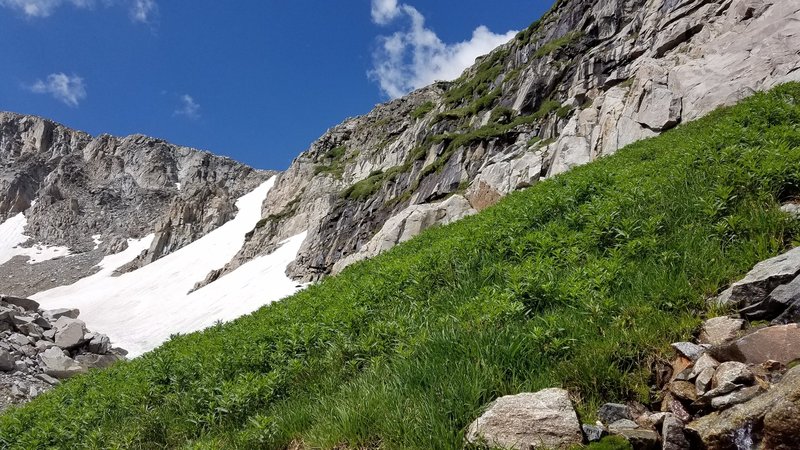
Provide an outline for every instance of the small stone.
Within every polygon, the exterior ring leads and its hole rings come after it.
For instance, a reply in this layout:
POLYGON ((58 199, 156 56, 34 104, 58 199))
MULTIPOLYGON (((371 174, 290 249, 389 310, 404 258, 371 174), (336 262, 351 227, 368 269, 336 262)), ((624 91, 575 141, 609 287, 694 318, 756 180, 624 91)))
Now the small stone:
POLYGON ((48 349, 40 355, 43 364, 45 373, 56 378, 63 379, 71 377, 77 374, 86 372, 86 369, 71 358, 65 355, 63 351, 57 347, 53 347, 48 349))
POLYGON ((726 408, 738 404, 744 403, 754 398, 762 392, 761 387, 757 385, 750 387, 744 388, 726 395, 713 398, 711 401, 711 407, 716 410, 726 408))
POLYGON ((107 336, 102 334, 92 336, 94 337, 90 339, 87 347, 89 352, 102 355, 108 353, 110 346, 110 340, 107 336))
POLYGON ((36 378, 44 382, 54 386, 60 384, 59 380, 51 376, 44 373, 38 373, 40 374, 36 374, 36 378))
POLYGON ((50 330, 46 330, 43 334, 43 338, 48 340, 50 341, 54 341, 56 332, 56 330, 52 329, 48 329, 50 330))
POLYGON ((705 370, 698 375, 695 381, 695 385, 696 391, 698 395, 704 395, 711 387, 715 369, 708 366, 705 370))
POLYGON ((690 342, 678 342, 671 345, 677 352, 692 361, 698 360, 706 351, 706 349, 698 345, 694 344, 690 342))
POLYGON ((24 323, 26 324, 21 324, 16 327, 20 332, 26 335, 30 338, 38 339, 42 339, 44 331, 40 326, 34 323, 24 323))
POLYGON ((657 412, 650 415, 650 421, 656 428, 661 427, 664 421, 668 417, 674 417, 673 413, 667 412, 657 412))
POLYGON ((737 338, 739 333, 744 327, 745 321, 741 319, 736 319, 728 317, 717 317, 708 320, 703 324, 699 339, 701 343, 716 345, 720 345, 737 338))
POLYGON ((703 396, 704 399, 708 399, 724 395, 737 390, 743 386, 741 385, 728 382, 720 385, 705 393, 703 396))
POLYGON ((690 450, 691 448, 690 444, 685 434, 684 428, 685 426, 683 422, 673 416, 665 418, 662 428, 662 450, 690 450))
POLYGON ((594 425, 586 424, 581 425, 582 430, 587 442, 595 442, 600 440, 606 435, 606 431, 602 424, 594 425))
POLYGON ((715 369, 719 366, 719 362, 713 358, 713 357, 706 353, 700 357, 694 365, 690 379, 694 379, 695 378, 708 368, 715 369))
POLYGON ((9 342, 17 347, 21 348, 22 347, 31 344, 31 340, 26 336, 22 334, 18 333, 13 333, 8 339, 9 342))
POLYGON ((630 409, 627 405, 615 403, 606 403, 599 408, 598 413, 598 418, 602 423, 609 424, 616 422, 623 419, 634 420, 630 409))
POLYGON ((640 429, 620 429, 615 434, 625 437, 631 444, 634 450, 657 450, 659 445, 659 435, 655 431, 640 429))
POLYGON ((697 394, 695 384, 687 381, 675 381, 669 385, 669 390, 676 398, 686 400, 692 402, 697 400, 697 394))
POLYGON ((608 427, 609 431, 614 434, 618 434, 619 430, 635 429, 639 429, 639 425, 633 421, 628 419, 621 419, 611 423, 608 427))
POLYGON ((754 378, 752 371, 744 364, 736 361, 728 361, 719 365, 714 374, 712 381, 712 387, 716 388, 727 383, 734 384, 750 384, 753 382, 754 378))

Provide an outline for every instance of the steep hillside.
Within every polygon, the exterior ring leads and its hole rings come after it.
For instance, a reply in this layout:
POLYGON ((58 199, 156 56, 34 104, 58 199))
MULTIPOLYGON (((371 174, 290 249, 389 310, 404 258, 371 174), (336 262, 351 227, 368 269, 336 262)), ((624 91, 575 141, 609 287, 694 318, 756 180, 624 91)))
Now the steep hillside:
POLYGON ((307 230, 309 234, 288 274, 299 279, 314 280, 408 239, 431 225, 444 224, 483 209, 510 192, 613 152, 628 144, 659 133, 782 82, 800 79, 800 34, 797 29, 800 7, 796 2, 769 0, 560 0, 549 13, 510 42, 483 58, 453 83, 437 83, 332 128, 281 173, 263 205, 263 217, 236 259, 227 268, 211 273, 210 280, 259 255, 272 251, 278 242, 307 230))
POLYGON ((158 259, 194 241, 233 218, 237 212, 235 201, 273 176, 274 172, 255 170, 232 160, 140 135, 118 138, 106 135, 95 137, 40 118, 0 112, 0 274, 0 292, 23 296, 73 282, 94 272, 103 257, 123 251, 128 247, 128 239, 140 239, 154 233, 154 238, 145 252, 121 271, 129 271, 158 259))
POLYGON ((800 84, 790 84, 651 139, 631 145, 616 154, 558 176, 511 196, 474 217, 429 232, 376 258, 355 265, 294 296, 241 319, 194 334, 177 336, 160 348, 130 362, 72 380, 22 408, 0 417, 0 444, 7 448, 448 448, 462 448, 465 429, 485 404, 501 395, 560 385, 571 389, 584 421, 590 421, 600 401, 633 398, 649 404, 649 365, 671 340, 691 334, 706 299, 764 258, 779 253, 800 236, 800 223, 778 210, 781 201, 798 197, 800 182, 800 84))

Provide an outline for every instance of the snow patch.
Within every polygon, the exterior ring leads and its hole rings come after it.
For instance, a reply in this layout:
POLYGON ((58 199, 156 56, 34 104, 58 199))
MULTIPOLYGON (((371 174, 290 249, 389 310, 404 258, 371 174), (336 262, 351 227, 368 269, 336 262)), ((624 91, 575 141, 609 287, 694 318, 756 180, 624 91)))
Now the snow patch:
POLYGON ((181 189, 181 184, 180 182, 176 182, 175 185, 176 188, 179 192, 181 189))
POLYGON ((74 284, 39 293, 33 296, 46 309, 65 307, 78 308, 89 329, 109 335, 113 343, 129 351, 131 356, 137 356, 158 346, 175 333, 187 333, 203 329, 219 321, 228 321, 249 313, 267 304, 293 294, 302 287, 285 275, 286 267, 295 259, 306 233, 288 239, 272 254, 256 258, 213 283, 188 295, 188 292, 212 270, 221 268, 232 259, 244 243, 244 236, 261 217, 261 204, 274 182, 274 177, 237 201, 238 212, 236 217, 210 233, 185 247, 135 271, 114 277, 114 270, 133 259, 152 242, 152 235, 140 241, 129 241, 129 248, 124 252, 106 257, 100 264, 101 271, 74 284))
POLYGON ((24 234, 24 230, 27 224, 27 220, 22 212, 8 219, 0 225, 0 265, 5 263, 16 256, 28 256, 28 264, 34 264, 70 255, 70 251, 68 247, 49 246, 39 243, 29 248, 20 247, 20 245, 28 241, 29 237, 24 234))
POLYGON ((92 236, 93 242, 95 244, 93 249, 96 250, 99 248, 100 244, 104 243, 103 242, 101 239, 102 235, 98 234, 92 236))

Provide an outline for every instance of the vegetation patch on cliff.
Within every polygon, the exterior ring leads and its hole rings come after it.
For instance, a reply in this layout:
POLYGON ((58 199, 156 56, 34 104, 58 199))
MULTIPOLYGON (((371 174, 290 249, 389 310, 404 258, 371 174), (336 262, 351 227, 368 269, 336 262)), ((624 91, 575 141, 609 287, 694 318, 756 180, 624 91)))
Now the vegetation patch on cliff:
POLYGON ((707 297, 763 259, 785 250, 800 233, 797 223, 779 211, 779 200, 800 194, 800 84, 790 84, 623 150, 508 197, 497 205, 451 226, 436 228, 372 260, 353 265, 344 272, 244 318, 197 333, 175 336, 160 348, 133 361, 69 381, 26 406, 0 417, 0 447, 9 448, 408 448, 429 449, 462 448, 465 427, 478 416, 483 406, 499 396, 557 386, 567 387, 579 400, 579 410, 586 421, 604 400, 627 398, 650 402, 648 361, 670 342, 692 332, 707 297))

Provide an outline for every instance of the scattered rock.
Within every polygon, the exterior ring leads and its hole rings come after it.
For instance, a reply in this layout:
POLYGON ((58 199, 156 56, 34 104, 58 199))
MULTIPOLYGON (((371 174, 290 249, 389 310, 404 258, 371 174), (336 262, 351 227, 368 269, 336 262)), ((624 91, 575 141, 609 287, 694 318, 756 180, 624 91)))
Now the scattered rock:
POLYGON ((524 393, 499 398, 489 406, 485 413, 470 425, 467 434, 467 442, 472 443, 482 443, 492 446, 525 450, 538 448, 557 449, 564 449, 584 443, 581 426, 566 390, 554 388, 532 393, 524 393))
POLYGON ((695 384, 688 381, 676 381, 671 383, 669 388, 671 392, 676 398, 692 402, 698 399, 697 392, 695 384))
POLYGON ((744 327, 745 321, 741 319, 736 319, 722 316, 710 319, 703 324, 699 339, 701 343, 716 345, 720 345, 737 338, 739 333, 744 327))
POLYGON ((704 347, 694 344, 690 342, 680 342, 678 343, 673 343, 672 346, 675 350, 685 357, 692 361, 696 361, 707 351, 704 347))
POLYGON ((712 387, 715 388, 728 383, 733 384, 749 384, 753 382, 754 378, 752 371, 745 364, 734 361, 730 361, 720 364, 716 370, 712 382, 712 387))
POLYGON ((752 399, 761 393, 761 386, 752 386, 750 387, 746 387, 728 394, 711 399, 711 407, 716 410, 723 409, 737 404, 744 403, 752 399))
POLYGON ((10 371, 15 369, 14 359, 8 351, 4 349, 0 349, 0 371, 10 371))
POLYGON ((631 444, 634 450, 658 450, 660 439, 658 433, 652 430, 636 429, 619 429, 615 434, 625 437, 631 444))
POLYGON ((710 355, 706 353, 699 358, 693 367, 690 379, 696 378, 699 374, 708 369, 715 369, 719 366, 719 362, 710 355))
POLYGON ((753 433, 754 444, 751 448, 788 449, 795 448, 800 439, 800 365, 788 371, 781 381, 768 391, 744 403, 736 405, 722 411, 710 414, 688 424, 687 429, 701 445, 710 450, 737 449, 735 440, 737 435, 741 435, 740 430, 753 429, 754 424, 761 429, 761 433, 753 433))
POLYGON ((18 306, 22 308, 27 311, 31 311, 36 312, 39 308, 39 303, 33 300, 23 298, 19 298, 11 296, 0 296, 0 301, 4 302, 11 305, 18 306))
POLYGON ((595 442, 600 440, 606 435, 606 431, 602 424, 593 425, 587 424, 581 425, 582 430, 587 442, 595 442))
POLYGON ((691 450, 690 444, 684 432, 684 423, 673 416, 666 416, 661 429, 662 431, 662 450, 691 450))
POLYGON ((634 420, 630 409, 627 405, 615 403, 606 403, 599 408, 598 413, 598 418, 602 423, 609 424, 616 422, 623 419, 634 420))
POLYGON ((608 425, 608 428, 611 433, 618 434, 620 430, 636 429, 640 428, 638 424, 632 420, 626 419, 620 419, 608 425))
POLYGON ((711 387, 715 369, 708 367, 699 374, 696 378, 695 383, 696 393, 699 395, 704 395, 711 387))

